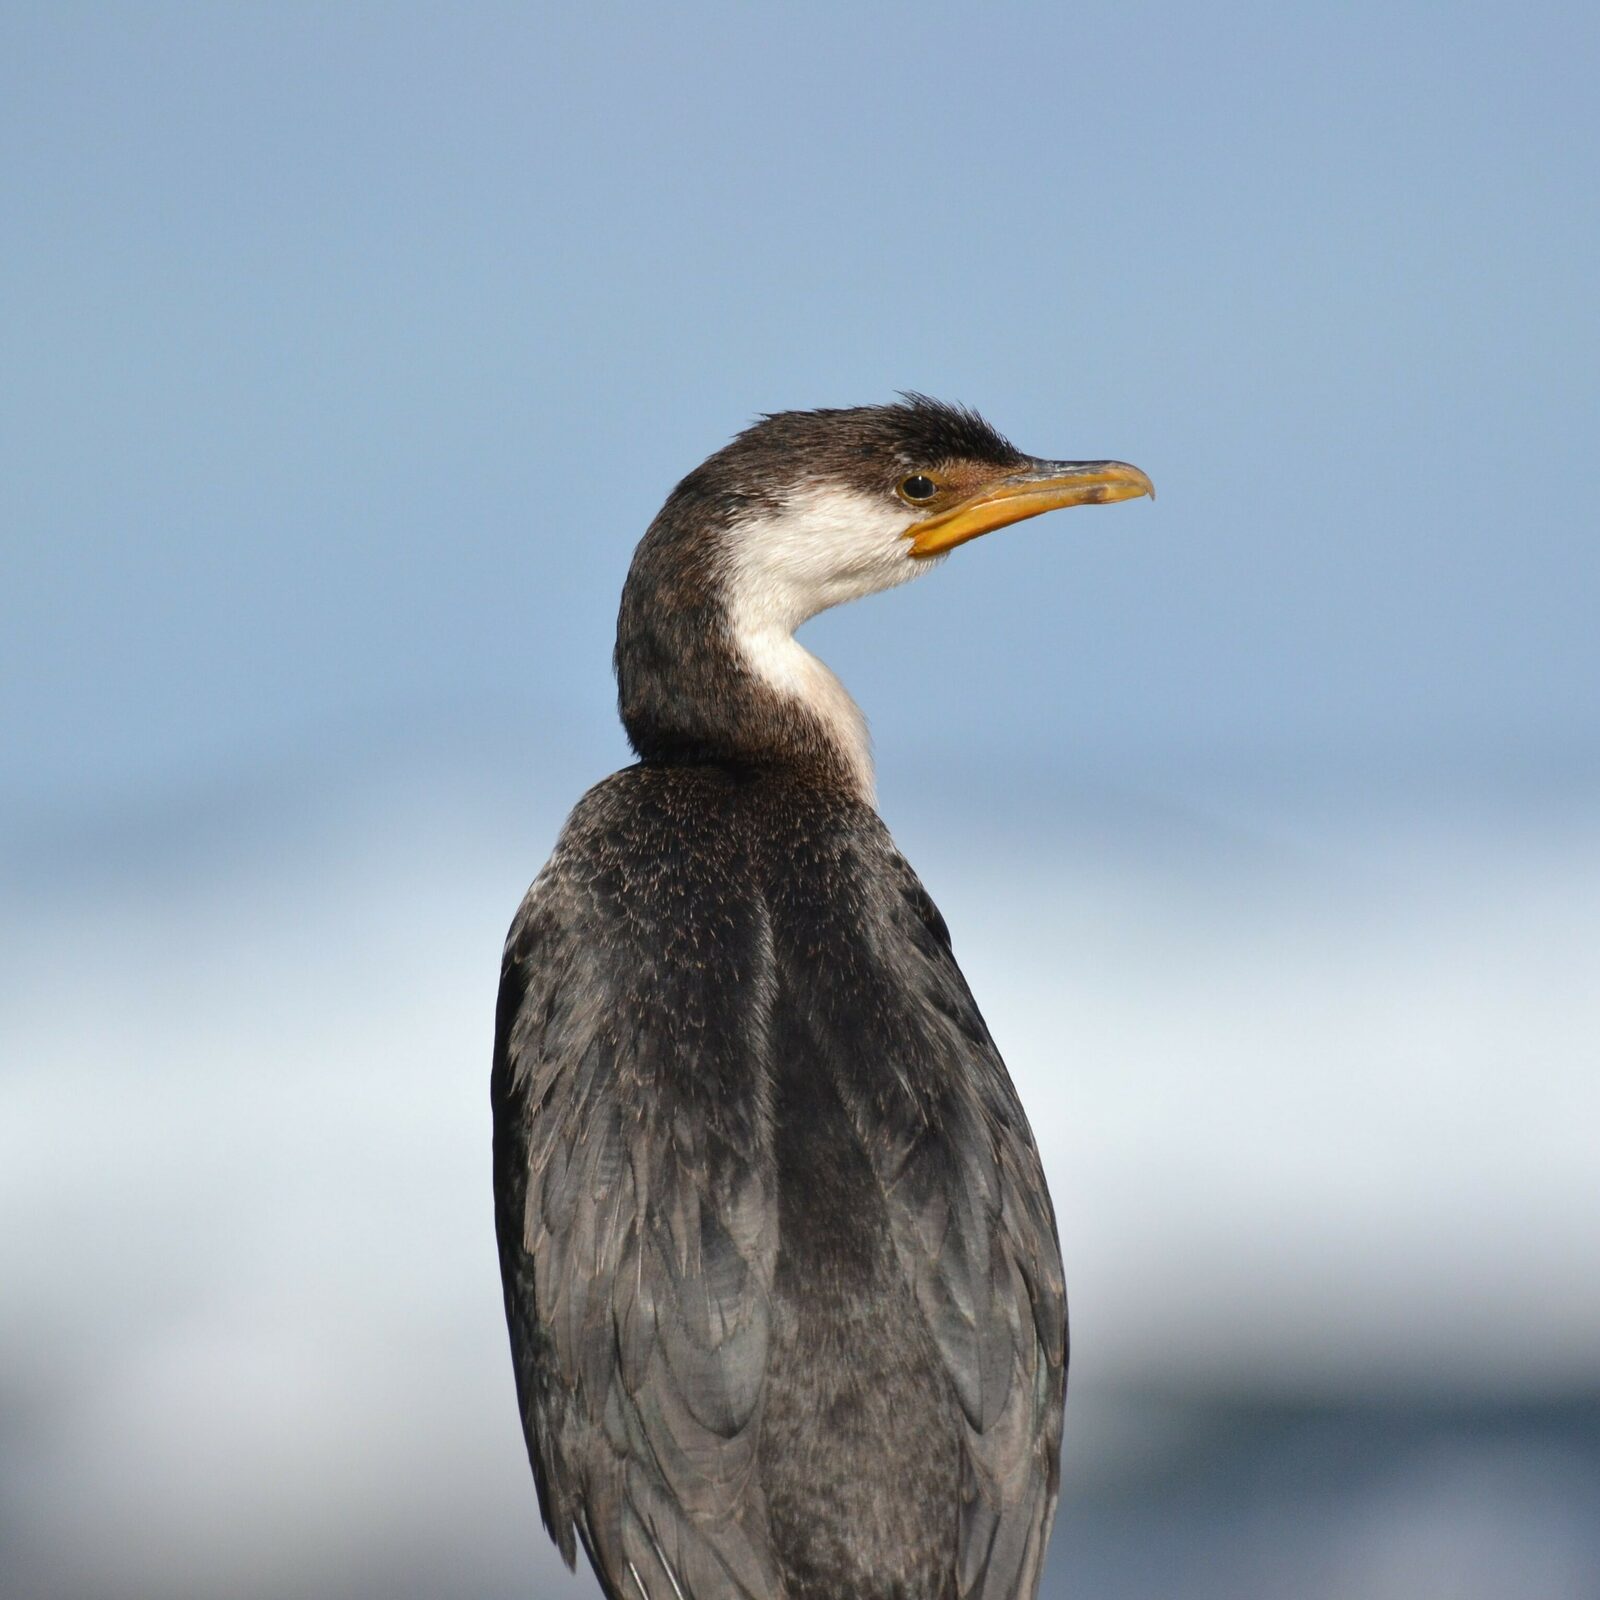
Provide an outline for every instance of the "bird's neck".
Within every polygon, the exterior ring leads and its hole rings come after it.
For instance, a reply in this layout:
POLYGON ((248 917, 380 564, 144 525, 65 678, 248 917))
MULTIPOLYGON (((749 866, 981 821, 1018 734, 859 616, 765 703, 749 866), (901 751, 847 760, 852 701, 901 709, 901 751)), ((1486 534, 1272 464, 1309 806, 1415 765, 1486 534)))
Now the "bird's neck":
POLYGON ((728 595, 719 584, 659 585, 636 567, 623 593, 616 652, 620 712, 632 746, 647 761, 689 765, 720 764, 748 770, 781 770, 803 780, 844 789, 871 805, 874 792, 873 766, 865 718, 836 676, 793 637, 794 621, 779 609, 728 595))
POLYGON ((820 746, 827 754, 829 767, 840 767, 857 793, 871 804, 875 796, 875 776, 870 737, 865 717, 840 680, 826 664, 800 644, 783 622, 736 614, 729 620, 735 658, 744 672, 754 679, 758 696, 774 700, 786 716, 804 724, 806 746, 820 746))

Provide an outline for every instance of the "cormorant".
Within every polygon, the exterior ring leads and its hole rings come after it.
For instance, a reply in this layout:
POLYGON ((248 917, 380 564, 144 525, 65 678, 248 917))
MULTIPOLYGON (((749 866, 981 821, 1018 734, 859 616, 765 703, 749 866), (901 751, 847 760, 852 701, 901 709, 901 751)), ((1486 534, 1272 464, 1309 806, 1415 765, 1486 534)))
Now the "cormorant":
POLYGON ((953 956, 946 925, 874 810, 872 769, 863 717, 836 677, 792 637, 797 625, 826 608, 909 580, 963 541, 1042 511, 1153 493, 1146 475, 1123 462, 1047 462, 1023 455, 973 412, 910 395, 901 404, 767 415, 677 485, 638 546, 622 595, 615 656, 621 718, 639 759, 582 798, 512 924, 503 959, 492 1086, 497 1229, 518 1396, 543 1521, 570 1566, 580 1541, 610 1600, 1032 1600, 1057 1499, 1067 1340, 1063 1278, 1052 1207, 1027 1117, 953 956))

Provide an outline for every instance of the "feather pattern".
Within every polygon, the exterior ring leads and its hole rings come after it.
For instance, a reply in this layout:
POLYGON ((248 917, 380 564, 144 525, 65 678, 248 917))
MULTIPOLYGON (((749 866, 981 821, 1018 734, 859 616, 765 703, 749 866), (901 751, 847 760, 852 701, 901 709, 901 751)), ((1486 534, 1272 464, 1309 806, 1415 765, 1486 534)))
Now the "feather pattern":
POLYGON ((582 801, 512 926, 503 969, 493 1078, 497 1224, 519 1399, 544 1520, 570 1564, 581 1542, 612 1600, 1026 1600, 1034 1594, 1056 1500, 1066 1353, 1064 1292, 1054 1222, 1033 1138, 1004 1067, 954 960, 944 922, 870 808, 853 795, 776 772, 642 765, 614 776, 582 801))

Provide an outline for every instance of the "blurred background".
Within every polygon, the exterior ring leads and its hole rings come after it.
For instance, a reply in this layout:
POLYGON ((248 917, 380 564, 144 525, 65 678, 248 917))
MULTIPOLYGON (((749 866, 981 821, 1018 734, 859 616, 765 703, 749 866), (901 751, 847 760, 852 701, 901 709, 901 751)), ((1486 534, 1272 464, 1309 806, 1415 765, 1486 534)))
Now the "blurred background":
POLYGON ((674 480, 761 410, 882 400, 908 387, 976 405, 1031 452, 1138 461, 1161 500, 1031 522, 958 553, 933 580, 817 620, 806 632, 873 719, 883 812, 935 897, 1035 1122, 1060 1215, 1075 1327, 1063 1500, 1046 1597, 1600 1597, 1600 448, 1600 14, 1592 4, 551 6, 11 4, 0 9, 0 1424, 0 1592, 20 1600, 584 1596, 540 1531, 512 1396, 490 1219, 487 1074, 500 941, 519 898, 581 790, 626 760, 608 667, 616 600, 633 544, 674 480))

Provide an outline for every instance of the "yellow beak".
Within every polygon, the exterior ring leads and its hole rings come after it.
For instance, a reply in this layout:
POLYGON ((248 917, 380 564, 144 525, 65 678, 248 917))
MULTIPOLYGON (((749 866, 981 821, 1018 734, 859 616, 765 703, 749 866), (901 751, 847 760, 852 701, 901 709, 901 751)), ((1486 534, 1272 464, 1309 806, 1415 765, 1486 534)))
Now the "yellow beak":
POLYGON ((931 557, 1006 525, 1064 507, 1115 502, 1156 493, 1150 479, 1141 469, 1115 461, 1077 462, 1040 462, 1030 469, 996 480, 961 502, 914 525, 907 532, 913 558, 931 557))

